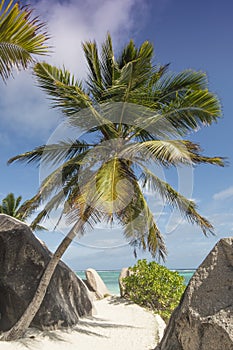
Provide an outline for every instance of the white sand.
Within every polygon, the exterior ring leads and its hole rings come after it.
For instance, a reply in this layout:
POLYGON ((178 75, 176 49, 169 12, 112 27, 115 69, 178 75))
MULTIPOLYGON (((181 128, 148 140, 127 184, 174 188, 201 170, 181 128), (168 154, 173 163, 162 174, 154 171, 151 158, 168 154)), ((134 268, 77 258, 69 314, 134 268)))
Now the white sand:
POLYGON ((144 350, 148 349, 153 350, 158 339, 158 326, 157 319, 153 314, 138 306, 123 300, 118 297, 107 297, 109 298, 94 302, 96 310, 94 317, 86 318, 82 318, 77 326, 68 331, 58 331, 42 332, 32 329, 29 330, 24 338, 16 342, 0 342, 0 348, 2 350, 65 350, 79 350, 77 349, 87 350, 144 350), (36 336, 32 340, 30 336, 36 336))

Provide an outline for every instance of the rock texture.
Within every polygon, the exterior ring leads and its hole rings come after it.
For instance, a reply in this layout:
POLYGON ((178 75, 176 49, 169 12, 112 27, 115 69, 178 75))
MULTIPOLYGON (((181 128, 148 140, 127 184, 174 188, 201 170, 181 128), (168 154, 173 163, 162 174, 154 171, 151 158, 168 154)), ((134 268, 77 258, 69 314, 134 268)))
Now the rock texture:
POLYGON ((86 278, 85 282, 90 292, 91 290, 92 294, 93 292, 96 299, 102 299, 106 296, 111 294, 107 288, 105 284, 97 272, 93 269, 90 268, 85 271, 86 278))
POLYGON ((125 288, 123 280, 124 278, 130 276, 130 272, 129 268, 124 267, 124 269, 123 267, 120 273, 119 278, 119 280, 118 278, 120 293, 121 297, 124 297, 125 295, 125 288))
MULTIPOLYGON (((35 291, 44 269, 50 258, 50 252, 34 235, 29 227, 25 224, 13 218, 0 213, 0 330, 5 331, 9 329, 20 317, 33 297, 35 291)), ((88 291, 85 285, 64 263, 60 262, 56 269, 47 291, 45 298, 38 312, 30 325, 40 329, 52 329, 65 327, 73 325, 77 323, 80 316, 91 315, 92 309, 92 305, 88 291)))
POLYGON ((154 316, 156 324, 156 333, 155 335, 156 343, 158 343, 162 340, 164 333, 164 332, 166 328, 166 324, 165 322, 160 315, 156 314, 154 316))
POLYGON ((220 240, 199 267, 190 282, 185 292, 179 305, 173 313, 162 340, 155 350, 232 350, 233 348, 233 238, 226 238, 220 240))

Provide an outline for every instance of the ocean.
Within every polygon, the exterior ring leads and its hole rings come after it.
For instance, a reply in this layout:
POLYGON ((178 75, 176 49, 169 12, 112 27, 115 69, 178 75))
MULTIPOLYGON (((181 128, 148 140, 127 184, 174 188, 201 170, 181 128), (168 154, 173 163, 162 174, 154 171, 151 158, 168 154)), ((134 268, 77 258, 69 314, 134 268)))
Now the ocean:
MULTIPOLYGON (((118 281, 120 270, 114 270, 112 271, 97 271, 100 276, 103 280, 107 287, 110 292, 115 295, 119 295, 120 293, 118 281)), ((195 271, 194 269, 180 269, 178 270, 174 270, 172 271, 177 271, 180 275, 184 277, 186 286, 193 275, 195 271)), ((85 279, 85 272, 83 271, 77 271, 76 273, 80 278, 85 279)))

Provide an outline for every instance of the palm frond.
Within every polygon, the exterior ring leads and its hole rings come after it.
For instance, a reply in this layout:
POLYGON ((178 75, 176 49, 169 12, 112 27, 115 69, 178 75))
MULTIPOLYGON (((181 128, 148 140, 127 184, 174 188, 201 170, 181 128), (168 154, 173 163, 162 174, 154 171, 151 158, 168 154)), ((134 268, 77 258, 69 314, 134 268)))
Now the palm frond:
MULTIPOLYGON (((79 172, 80 166, 84 164, 84 158, 87 153, 82 154, 78 155, 74 158, 70 159, 64 163, 59 166, 46 177, 41 184, 39 192, 40 193, 41 201, 45 202, 53 193, 59 191, 63 188, 63 192, 64 198, 71 187, 73 178, 74 176, 78 183, 79 176, 79 172)), ((75 185, 77 186, 77 182, 75 185)))
POLYGON ((117 62, 120 69, 121 69, 127 64, 132 61, 136 59, 137 55, 137 49, 133 40, 131 39, 129 43, 126 45, 122 51, 121 55, 118 57, 117 62))
POLYGON ((93 103, 89 95, 85 91, 82 86, 82 83, 75 80, 75 79, 65 68, 59 69, 46 63, 37 63, 34 68, 34 72, 36 76, 38 84, 49 95, 52 102, 52 107, 61 109, 64 114, 69 117, 68 121, 73 126, 81 128, 86 131, 87 131, 97 125, 101 131, 105 136, 109 135, 116 135, 115 129, 112 123, 104 118, 93 105, 93 103))
POLYGON ((200 163, 208 163, 221 166, 224 166, 224 158, 218 157, 206 157, 199 154, 200 149, 198 145, 186 140, 149 140, 149 141, 133 143, 129 144, 121 153, 122 156, 137 161, 137 158, 141 159, 144 161, 151 161, 158 162, 167 167, 180 164, 192 165, 200 163))
POLYGON ((124 49, 122 54, 116 61, 118 64, 119 69, 119 73, 118 77, 110 87, 105 90, 104 95, 106 100, 107 97, 115 101, 128 101, 130 94, 136 89, 146 84, 151 74, 152 68, 151 60, 153 53, 153 48, 152 44, 146 41, 141 46, 138 50, 137 50, 133 41, 131 40, 128 45, 124 49))
POLYGON ((192 165, 192 160, 190 156, 189 152, 184 143, 177 140, 150 140, 152 141, 147 141, 139 143, 133 143, 126 147, 122 153, 122 156, 126 156, 135 161, 138 158, 147 161, 153 160, 154 162, 158 162, 165 166, 175 165, 180 163, 192 165))
POLYGON ((88 64, 89 72, 87 83, 91 90, 95 95, 96 97, 100 97, 103 88, 101 70, 101 64, 99 58, 98 52, 97 45, 95 41, 93 42, 89 41, 89 42, 82 43, 83 50, 88 64))
POLYGON ((15 208, 18 208, 22 200, 22 196, 18 196, 15 201, 15 208))
POLYGON ((85 92, 82 87, 81 82, 77 81, 74 76, 69 73, 65 68, 61 69, 50 65, 44 62, 45 63, 37 63, 34 68, 34 73, 36 77, 39 87, 43 90, 49 95, 52 102, 52 106, 55 108, 60 108, 65 115, 71 115, 77 113, 81 110, 87 108, 91 106, 91 102, 89 96, 85 92))
POLYGON ((42 161, 45 164, 50 163, 48 164, 54 165, 58 164, 62 161, 66 161, 73 158, 77 155, 82 153, 89 149, 89 145, 84 141, 81 142, 77 140, 68 140, 64 141, 61 141, 56 144, 51 144, 45 145, 38 147, 31 151, 13 157, 8 160, 8 165, 16 161, 27 162, 28 164, 33 162, 38 163, 42 161))
POLYGON ((148 80, 148 81, 147 85, 146 83, 147 93, 149 93, 153 92, 154 93, 157 89, 154 87, 157 82, 161 81, 162 77, 167 73, 169 66, 169 64, 164 64, 166 65, 157 65, 153 66, 152 74, 151 75, 148 80))
POLYGON ((158 193, 163 200, 174 208, 177 208, 184 217, 193 224, 197 224, 202 230, 206 236, 208 232, 213 234, 213 227, 211 223, 205 218, 201 216, 197 211, 197 206, 193 200, 189 200, 178 192, 171 186, 166 182, 160 179, 147 168, 143 166, 143 171, 141 177, 143 181, 143 187, 147 186, 147 188, 153 191, 158 193))
POLYGON ((155 82, 155 84, 151 85, 152 91, 154 92, 154 96, 159 102, 164 103, 168 103, 172 100, 174 100, 177 96, 181 96, 188 91, 203 90, 207 89, 207 77, 205 73, 200 71, 186 70, 176 74, 172 73, 168 73, 161 76, 160 79, 155 82))
POLYGON ((134 184, 134 195, 130 204, 120 213, 119 218, 120 221, 123 225, 124 229, 124 234, 126 238, 134 248, 136 250, 137 246, 140 249, 149 251, 154 258, 157 255, 164 260, 167 254, 164 241, 162 236, 156 224, 152 213, 146 201, 140 188, 136 181, 134 184))
POLYGON ((36 211, 40 204, 40 199, 37 193, 36 195, 31 198, 31 199, 24 201, 20 207, 18 209, 18 213, 23 220, 25 220, 29 217, 36 211))
POLYGON ((114 81, 119 78, 120 70, 116 61, 115 61, 112 43, 112 40, 110 35, 109 32, 105 41, 102 45, 101 60, 101 64, 102 78, 105 89, 107 89, 113 85, 114 85, 114 81))
POLYGON ((135 176, 125 162, 117 157, 114 157, 108 161, 103 164, 97 172, 95 178, 96 186, 96 190, 98 194, 99 198, 99 204, 103 211, 110 217, 124 208, 128 203, 130 199, 130 185, 133 179, 135 181, 135 176))
POLYGON ((202 151, 199 145, 188 140, 182 140, 182 142, 188 150, 189 152, 190 157, 194 165, 195 164, 206 163, 210 164, 224 167, 227 163, 226 158, 217 156, 215 157, 211 157, 205 156, 200 153, 202 151))
POLYGON ((163 118, 167 120, 179 131, 181 135, 185 135, 188 131, 192 131, 197 129, 202 126, 206 126, 210 125, 220 117, 221 113, 221 109, 219 101, 217 97, 212 93, 207 90, 196 90, 198 91, 187 92, 182 98, 178 98, 163 106, 161 111, 163 118))
POLYGON ((25 50, 21 47, 12 43, 0 42, 0 73, 4 81, 9 77, 13 69, 14 68, 21 69, 26 69, 28 65, 32 62, 32 58, 30 54, 25 50))
POLYGON ((21 68, 25 69, 32 62, 34 54, 41 55, 48 53, 48 46, 44 45, 48 38, 47 32, 43 31, 44 25, 37 17, 31 18, 32 11, 28 7, 20 8, 18 2, 10 1, 5 7, 5 1, 1 0, 0 9, 0 74, 4 81, 11 75, 13 68, 21 69, 21 68))
MULTIPOLYGON (((36 229, 41 222, 46 218, 49 218, 49 214, 54 210, 57 210, 61 205, 61 208, 65 201, 65 198, 63 189, 59 191, 59 192, 52 196, 52 197, 46 204, 43 209, 43 210, 40 211, 31 223, 30 226, 32 229, 36 229)), ((39 190, 38 194, 37 194, 40 200, 40 202, 42 202, 41 198, 41 194, 39 190)))
POLYGON ((32 230, 39 231, 48 231, 48 230, 45 226, 39 225, 40 224, 34 225, 30 224, 29 226, 32 230))

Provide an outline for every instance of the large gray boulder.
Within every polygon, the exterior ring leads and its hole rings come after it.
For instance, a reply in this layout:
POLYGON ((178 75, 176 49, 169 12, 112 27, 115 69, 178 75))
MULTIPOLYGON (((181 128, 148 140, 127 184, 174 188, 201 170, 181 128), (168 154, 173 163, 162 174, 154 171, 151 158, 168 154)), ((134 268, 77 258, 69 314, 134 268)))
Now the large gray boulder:
POLYGON ((167 327, 163 338, 156 350, 232 350, 233 348, 233 238, 226 238, 220 240, 199 267, 190 282, 185 292, 179 305, 173 313, 167 327))
POLYGON ((89 290, 93 293, 94 297, 94 299, 102 299, 106 296, 111 294, 100 276, 97 272, 97 271, 91 268, 90 268, 85 271, 86 278, 85 282, 89 290))
MULTIPOLYGON (((11 328, 20 317, 33 297, 42 274, 50 258, 51 253, 34 235, 29 227, 25 224, 13 218, 0 213, 0 330, 5 331, 11 328)), ((83 282, 61 261, 56 269, 49 286, 45 297, 40 308, 30 326, 42 329, 52 329, 66 327, 76 324, 81 316, 92 314, 92 305, 87 288, 83 282)))

